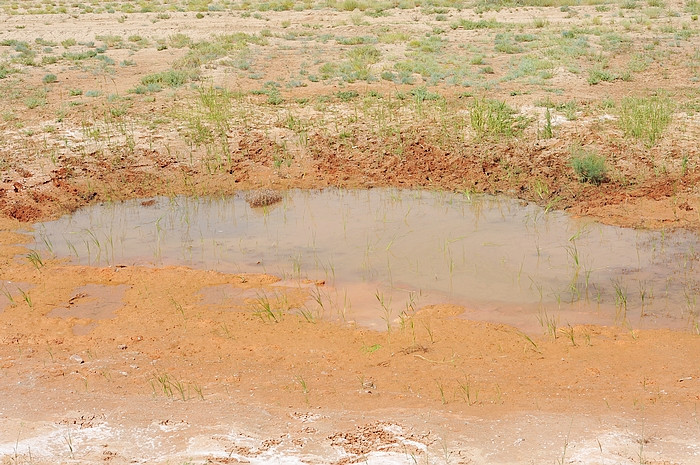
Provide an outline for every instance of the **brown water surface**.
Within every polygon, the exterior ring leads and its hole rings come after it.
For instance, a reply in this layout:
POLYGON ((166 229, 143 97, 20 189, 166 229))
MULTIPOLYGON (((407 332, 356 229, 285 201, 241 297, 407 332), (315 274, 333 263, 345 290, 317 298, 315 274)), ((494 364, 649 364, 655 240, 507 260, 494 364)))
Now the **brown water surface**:
MULTIPOLYGON (((57 256, 70 256, 80 264, 181 265, 227 272, 266 272, 299 283, 305 280, 326 282, 313 290, 307 309, 322 317, 356 322, 367 327, 383 328, 398 321, 403 312, 410 314, 426 304, 453 303, 467 307, 466 318, 513 324, 525 330, 537 330, 552 323, 559 325, 584 323, 621 324, 646 328, 665 327, 683 329, 696 325, 698 285, 698 236, 684 231, 645 231, 612 227, 508 199, 443 192, 385 189, 288 191, 281 203, 265 208, 250 208, 242 195, 224 198, 158 198, 148 207, 137 201, 88 207, 59 220, 38 225, 35 234, 37 245, 49 244, 57 256)), ((219 291, 204 291, 205 302, 219 291)), ((253 296, 220 296, 235 301, 253 296)))

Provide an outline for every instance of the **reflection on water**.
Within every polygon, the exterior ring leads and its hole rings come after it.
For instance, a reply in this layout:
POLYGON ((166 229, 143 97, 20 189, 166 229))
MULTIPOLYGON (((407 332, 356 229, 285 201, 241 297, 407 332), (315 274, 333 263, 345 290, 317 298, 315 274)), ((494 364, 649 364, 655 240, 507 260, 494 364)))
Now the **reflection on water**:
POLYGON ((449 302, 467 306, 466 317, 514 324, 525 329, 545 327, 547 321, 557 320, 559 325, 582 323, 621 323, 637 327, 693 328, 698 290, 698 237, 688 232, 652 232, 618 228, 572 219, 560 212, 546 213, 539 207, 508 199, 439 192, 385 189, 361 190, 289 191, 279 204, 262 209, 249 208, 242 195, 228 198, 157 198, 155 204, 144 206, 138 201, 89 207, 57 221, 39 224, 35 232, 37 247, 50 247, 57 256, 69 256, 83 264, 178 264, 230 272, 267 272, 289 279, 326 280, 310 300, 328 317, 337 317, 379 327, 397 318, 402 311, 412 311, 428 303, 449 302))

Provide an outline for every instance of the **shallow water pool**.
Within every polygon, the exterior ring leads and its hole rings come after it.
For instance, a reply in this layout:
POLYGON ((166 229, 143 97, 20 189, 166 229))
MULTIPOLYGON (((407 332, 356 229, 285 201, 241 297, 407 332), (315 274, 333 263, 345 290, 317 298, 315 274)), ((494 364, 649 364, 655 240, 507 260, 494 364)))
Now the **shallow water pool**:
POLYGON ((698 260, 698 236, 685 231, 642 231, 606 226, 558 212, 546 212, 538 206, 511 199, 443 192, 385 189, 288 191, 280 203, 264 208, 250 208, 242 195, 224 198, 161 198, 91 206, 55 221, 38 224, 35 229, 36 246, 87 265, 183 265, 229 272, 263 272, 278 275, 288 283, 323 280, 326 284, 315 289, 309 305, 316 304, 326 317, 348 320, 379 329, 396 320, 402 312, 410 313, 427 304, 454 303, 468 307, 464 317, 511 324, 526 330, 546 330, 548 326, 584 323, 627 325, 634 328, 664 327, 697 330, 698 260))

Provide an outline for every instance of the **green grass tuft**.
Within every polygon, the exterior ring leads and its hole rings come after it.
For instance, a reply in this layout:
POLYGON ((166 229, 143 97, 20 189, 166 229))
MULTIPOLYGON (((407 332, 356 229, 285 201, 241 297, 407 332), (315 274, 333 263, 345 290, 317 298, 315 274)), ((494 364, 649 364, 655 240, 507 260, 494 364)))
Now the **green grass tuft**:
POLYGON ((470 113, 470 122, 473 129, 479 137, 500 137, 498 136, 512 137, 523 128, 523 119, 514 117, 516 111, 508 106, 505 102, 498 100, 483 98, 476 98, 472 105, 470 113))
POLYGON ((673 109, 673 104, 668 97, 654 96, 650 97, 629 97, 622 100, 620 107, 619 124, 626 136, 644 140, 647 145, 651 146, 655 144, 671 121, 673 109))
POLYGON ((580 182, 590 183, 595 185, 599 185, 605 180, 607 173, 607 166, 605 158, 594 151, 588 150, 576 146, 571 149, 572 153, 570 163, 580 182))

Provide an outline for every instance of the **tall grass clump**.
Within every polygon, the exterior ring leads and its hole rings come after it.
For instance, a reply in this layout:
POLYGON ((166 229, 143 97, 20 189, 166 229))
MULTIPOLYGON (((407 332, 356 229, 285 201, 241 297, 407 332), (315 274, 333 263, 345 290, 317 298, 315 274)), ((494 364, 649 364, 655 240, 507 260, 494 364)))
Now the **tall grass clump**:
POLYGON ((231 121, 233 117, 233 100, 237 95, 225 89, 210 86, 200 88, 198 97, 193 106, 189 108, 185 116, 188 130, 187 134, 189 138, 195 145, 205 147, 209 157, 208 166, 211 170, 220 168, 224 162, 231 163, 231 154, 228 142, 228 134, 231 128, 231 121))
POLYGON ((516 111, 510 107, 504 102, 499 100, 483 98, 476 98, 472 105, 470 113, 470 121, 472 129, 476 132, 479 137, 511 137, 521 130, 523 119, 515 117, 516 111))
POLYGON ((571 150, 571 156, 570 163, 580 182, 598 185, 602 183, 605 179, 607 174, 607 166, 605 157, 592 150, 587 150, 579 146, 574 146, 571 150))
POLYGON ((649 97, 629 97, 622 100, 620 107, 619 124, 626 136, 642 140, 649 146, 653 146, 661 136, 664 131, 670 123, 673 110, 673 103, 668 97, 662 96, 653 96, 649 97))
POLYGON ((4 79, 6 77, 10 74, 16 71, 11 68, 7 63, 0 63, 0 79, 4 79))
POLYGON ((378 62, 381 56, 381 52, 373 46, 369 45, 364 45, 356 47, 347 52, 349 60, 347 65, 342 67, 343 78, 349 82, 356 80, 370 80, 370 66, 378 62))

